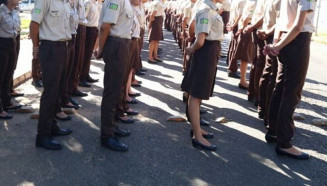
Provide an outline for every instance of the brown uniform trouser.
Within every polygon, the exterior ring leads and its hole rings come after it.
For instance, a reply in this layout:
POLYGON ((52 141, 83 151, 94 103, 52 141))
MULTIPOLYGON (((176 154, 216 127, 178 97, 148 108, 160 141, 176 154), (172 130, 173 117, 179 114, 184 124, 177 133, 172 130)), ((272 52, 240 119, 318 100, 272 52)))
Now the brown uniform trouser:
POLYGON ((294 135, 294 131, 295 127, 294 125, 293 114, 297 105, 300 101, 303 88, 309 63, 310 51, 311 33, 306 32, 302 32, 290 43, 281 50, 278 56, 278 69, 275 89, 274 90, 271 99, 269 114, 269 132, 277 135, 277 146, 281 148, 288 148, 292 147, 292 139, 294 135))
POLYGON ((86 36, 86 26, 84 25, 79 24, 78 26, 76 38, 75 47, 75 54, 73 66, 73 70, 71 74, 71 77, 73 82, 73 86, 69 88, 71 88, 71 92, 73 92, 77 91, 77 87, 79 82, 79 75, 81 71, 82 66, 84 59, 85 40, 86 36))
POLYGON ((38 136, 50 136, 52 130, 56 130, 58 127, 54 119, 57 109, 59 96, 64 86, 64 81, 66 73, 66 67, 68 59, 68 42, 54 41, 48 41, 42 40, 39 49, 39 58, 40 58, 44 90, 41 97, 38 127, 38 136))
MULTIPOLYGON (((264 118, 265 125, 266 124, 267 124, 270 102, 272 93, 275 86, 276 81, 277 69, 278 65, 277 58, 276 56, 268 55, 266 57, 266 61, 262 76, 261 76, 259 84, 259 93, 260 91, 259 97, 260 95, 259 100, 258 111, 263 113, 265 117, 264 118)), ((271 44, 273 40, 273 35, 271 36, 265 40, 265 45, 271 44)))
POLYGON ((221 16, 223 20, 224 26, 224 34, 227 34, 228 33, 227 28, 228 27, 226 27, 228 22, 229 22, 230 15, 230 11, 223 11, 221 15, 221 16))
POLYGON ((104 84, 104 88, 102 101, 101 108, 101 138, 104 139, 114 136, 114 131, 115 123, 114 119, 116 111, 116 109, 120 99, 121 91, 124 80, 130 60, 130 39, 122 39, 117 37, 113 37, 109 36, 105 44, 103 51, 103 57, 105 64, 104 84))
POLYGON ((263 50, 265 45, 264 40, 259 39, 256 33, 257 31, 255 28, 254 31, 252 33, 254 43, 254 47, 255 57, 253 61, 251 66, 249 83, 248 94, 249 96, 253 96, 258 102, 259 100, 259 93, 260 95, 259 88, 259 82, 265 66, 265 55, 263 54, 263 50))
POLYGON ((11 99, 10 90, 11 82, 13 78, 14 66, 15 68, 15 62, 17 57, 16 48, 16 40, 12 38, 0 38, 0 67, 1 65, 0 72, 0 113, 3 112, 3 107, 7 107, 11 105, 11 99))
POLYGON ((98 35, 98 31, 97 27, 86 27, 85 47, 84 58, 82 65, 81 71, 79 77, 80 80, 87 80, 85 79, 89 76, 89 72, 91 63, 91 59, 95 43, 98 35))
POLYGON ((232 32, 232 38, 230 43, 229 46, 228 54, 227 54, 228 72, 232 72, 236 73, 238 68, 237 64, 237 60, 234 58, 235 54, 234 56, 238 43, 238 36, 235 36, 235 34, 238 30, 238 29, 237 25, 232 32))
MULTIPOLYGON (((16 61, 15 59, 13 73, 14 75, 14 72, 17 66, 18 58, 20 50, 20 35, 17 35, 16 40, 16 61)), ((13 78, 10 85, 10 92, 14 92, 13 83, 13 78)))

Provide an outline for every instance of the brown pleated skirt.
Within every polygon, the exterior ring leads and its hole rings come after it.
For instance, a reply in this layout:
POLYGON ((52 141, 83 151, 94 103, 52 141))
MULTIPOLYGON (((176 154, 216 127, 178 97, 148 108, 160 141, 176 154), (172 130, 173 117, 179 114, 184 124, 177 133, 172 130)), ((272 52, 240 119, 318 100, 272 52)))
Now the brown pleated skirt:
POLYGON ((163 40, 163 33, 162 29, 163 23, 163 18, 162 16, 158 16, 153 19, 155 20, 151 22, 151 27, 149 33, 149 41, 153 41, 151 40, 158 41, 163 40))
POLYGON ((238 36, 238 40, 236 48, 234 55, 234 59, 244 61, 248 61, 246 62, 252 63, 252 62, 254 58, 254 45, 252 37, 252 33, 248 33, 244 34, 243 32, 238 36))
POLYGON ((183 91, 188 93, 192 96, 199 99, 208 100, 212 96, 213 90, 215 83, 215 79, 217 70, 217 66, 219 58, 221 47, 220 41, 210 41, 206 40, 203 46, 193 54, 190 64, 189 68, 184 77, 181 87, 183 91))

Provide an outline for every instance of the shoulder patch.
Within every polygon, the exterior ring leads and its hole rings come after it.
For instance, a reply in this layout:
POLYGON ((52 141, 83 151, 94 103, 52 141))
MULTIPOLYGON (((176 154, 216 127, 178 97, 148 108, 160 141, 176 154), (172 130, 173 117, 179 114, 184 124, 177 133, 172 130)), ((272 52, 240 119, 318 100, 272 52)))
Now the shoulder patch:
POLYGON ((118 5, 114 3, 110 3, 108 7, 109 9, 116 10, 118 9, 118 5))
POLYGON ((208 24, 209 22, 209 20, 205 18, 201 18, 203 19, 200 19, 200 24, 208 24))
POLYGON ((42 13, 41 12, 41 9, 39 9, 35 8, 33 11, 33 13, 38 14, 42 13))

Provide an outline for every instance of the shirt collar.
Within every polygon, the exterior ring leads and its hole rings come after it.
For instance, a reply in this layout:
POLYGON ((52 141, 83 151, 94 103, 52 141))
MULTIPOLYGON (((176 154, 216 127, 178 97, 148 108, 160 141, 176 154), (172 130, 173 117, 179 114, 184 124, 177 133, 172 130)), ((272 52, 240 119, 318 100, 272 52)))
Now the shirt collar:
POLYGON ((211 0, 204 0, 204 3, 211 7, 212 9, 216 11, 218 8, 211 0))
POLYGON ((11 12, 5 4, 2 4, 1 7, 7 14, 11 13, 11 12))

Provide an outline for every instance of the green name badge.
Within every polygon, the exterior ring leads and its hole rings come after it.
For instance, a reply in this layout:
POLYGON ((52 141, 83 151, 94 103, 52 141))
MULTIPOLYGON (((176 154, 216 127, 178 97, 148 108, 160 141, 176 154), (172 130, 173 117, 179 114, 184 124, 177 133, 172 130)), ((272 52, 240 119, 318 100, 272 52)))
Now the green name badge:
POLYGON ((200 24, 208 24, 209 22, 209 20, 205 18, 201 18, 203 19, 200 19, 200 24))
POLYGON ((110 2, 109 9, 116 10, 118 9, 118 5, 113 3, 111 3, 110 2))
POLYGON ((39 9, 35 8, 34 11, 35 14, 40 14, 41 13, 41 9, 39 9))

